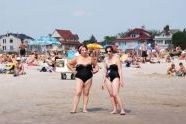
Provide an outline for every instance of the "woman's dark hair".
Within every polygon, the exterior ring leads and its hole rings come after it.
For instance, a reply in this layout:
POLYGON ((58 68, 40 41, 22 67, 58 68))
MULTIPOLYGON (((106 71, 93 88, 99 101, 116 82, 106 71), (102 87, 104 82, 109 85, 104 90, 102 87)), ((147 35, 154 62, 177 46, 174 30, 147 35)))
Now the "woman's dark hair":
POLYGON ((113 53, 113 47, 111 46, 106 46, 105 51, 106 53, 108 48, 109 49, 110 47, 110 49, 113 53))
POLYGON ((81 53, 81 49, 83 48, 87 48, 85 49, 88 50, 88 47, 84 44, 82 44, 78 46, 78 52, 81 53))

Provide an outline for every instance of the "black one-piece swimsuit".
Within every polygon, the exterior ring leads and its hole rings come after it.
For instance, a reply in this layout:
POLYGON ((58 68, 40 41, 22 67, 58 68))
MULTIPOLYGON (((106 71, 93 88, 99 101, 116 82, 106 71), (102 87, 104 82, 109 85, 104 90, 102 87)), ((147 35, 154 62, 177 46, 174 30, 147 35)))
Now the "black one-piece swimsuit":
POLYGON ((91 78, 92 78, 93 75, 92 72, 93 69, 91 64, 83 65, 84 64, 79 64, 76 66, 76 70, 77 72, 75 76, 75 77, 81 79, 83 82, 84 83, 91 78))
POLYGON ((108 77, 111 82, 116 78, 120 78, 118 71, 118 66, 115 64, 111 64, 107 69, 107 79, 108 77))

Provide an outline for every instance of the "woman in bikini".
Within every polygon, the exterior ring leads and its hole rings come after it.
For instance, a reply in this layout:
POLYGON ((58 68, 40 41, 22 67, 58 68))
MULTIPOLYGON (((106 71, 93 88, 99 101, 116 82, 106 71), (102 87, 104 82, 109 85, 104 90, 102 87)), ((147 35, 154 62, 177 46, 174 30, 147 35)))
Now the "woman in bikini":
POLYGON ((89 92, 92 84, 92 80, 93 74, 97 73, 99 69, 96 62, 91 59, 93 58, 88 55, 88 50, 87 46, 86 46, 82 44, 82 45, 79 46, 78 49, 80 55, 71 60, 67 63, 68 68, 73 72, 75 73, 76 81, 75 95, 74 98, 73 107, 71 113, 76 113, 77 107, 78 106, 81 94, 83 91, 83 111, 84 113, 88 112, 87 110, 87 106, 89 98, 89 92), (75 70, 74 68, 75 66, 75 70))
POLYGON ((125 113, 122 101, 119 95, 119 89, 124 86, 122 70, 122 66, 120 61, 119 56, 113 54, 113 50, 112 46, 107 46, 105 49, 105 50, 108 55, 109 56, 105 58, 105 67, 104 77, 102 85, 102 88, 103 90, 105 85, 111 98, 111 100, 113 108, 112 114, 116 114, 117 112, 117 105, 119 105, 120 109, 120 115, 125 115, 125 113))

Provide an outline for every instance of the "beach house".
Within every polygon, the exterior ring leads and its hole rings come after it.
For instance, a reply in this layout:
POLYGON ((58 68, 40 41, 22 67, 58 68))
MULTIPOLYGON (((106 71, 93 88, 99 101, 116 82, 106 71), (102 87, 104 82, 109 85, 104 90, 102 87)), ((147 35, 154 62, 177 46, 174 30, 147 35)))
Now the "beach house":
POLYGON ((21 43, 21 39, 22 40, 27 44, 30 40, 33 40, 33 38, 24 34, 12 33, 6 33, 8 34, 0 35, 0 45, 4 53, 5 52, 17 52, 19 51, 19 47, 21 43))
POLYGON ((73 34, 70 30, 57 29, 50 35, 55 38, 56 38, 61 42, 62 48, 63 50, 70 49, 74 49, 78 46, 80 45, 79 38, 77 34, 73 34))
POLYGON ((175 33, 179 31, 178 29, 169 29, 169 26, 165 26, 167 27, 164 27, 164 29, 159 35, 155 36, 154 40, 157 45, 158 45, 160 49, 166 49, 170 47, 172 47, 172 37, 175 33))
POLYGON ((114 40, 116 46, 123 51, 132 49, 139 48, 140 44, 144 41, 148 44, 154 45, 153 38, 150 33, 151 32, 149 32, 142 28, 136 28, 134 29, 133 29, 127 32, 125 36, 126 37, 120 38, 121 37, 116 38, 115 42, 114 40))

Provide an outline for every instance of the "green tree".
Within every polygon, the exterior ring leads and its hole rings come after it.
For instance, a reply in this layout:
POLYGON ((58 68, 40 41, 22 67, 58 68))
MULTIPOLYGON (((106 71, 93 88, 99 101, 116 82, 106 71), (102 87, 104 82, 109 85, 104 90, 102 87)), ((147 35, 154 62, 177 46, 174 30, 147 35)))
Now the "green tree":
POLYGON ((120 32, 122 33, 118 33, 118 35, 121 39, 122 38, 126 37, 127 32, 120 32))
POLYGON ((161 33, 160 32, 159 30, 152 29, 154 30, 148 30, 149 33, 150 31, 150 33, 153 38, 161 33))
POLYGON ((185 49, 186 47, 186 35, 184 34, 185 33, 180 31, 176 33, 172 36, 173 45, 176 46, 174 47, 179 46, 183 49, 185 49))
POLYGON ((92 43, 96 43, 97 41, 94 35, 92 35, 89 40, 84 40, 83 44, 87 44, 85 45, 92 43))
POLYGON ((102 45, 113 45, 114 43, 115 38, 116 40, 116 36, 105 36, 104 38, 104 42, 103 40, 102 45))
POLYGON ((183 31, 183 32, 186 37, 186 27, 183 31))
POLYGON ((96 43, 97 41, 97 40, 93 34, 90 38, 90 42, 92 43, 96 43))

